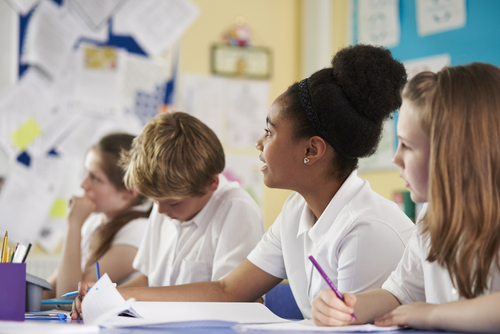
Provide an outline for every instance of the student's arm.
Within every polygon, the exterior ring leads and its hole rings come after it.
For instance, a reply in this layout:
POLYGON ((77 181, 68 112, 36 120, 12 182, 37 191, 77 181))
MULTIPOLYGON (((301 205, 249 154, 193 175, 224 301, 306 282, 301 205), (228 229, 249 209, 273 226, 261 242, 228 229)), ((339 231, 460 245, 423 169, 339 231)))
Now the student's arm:
POLYGON ((149 286, 148 277, 144 275, 140 274, 142 275, 137 276, 123 284, 122 283, 119 287, 121 288, 136 287, 147 287, 149 286))
POLYGON ((42 293, 42 299, 49 299, 56 298, 56 281, 58 272, 57 268, 47 279, 47 282, 52 285, 51 286, 52 290, 43 290, 42 293))
MULTIPOLYGON (((133 261, 137 252, 137 248, 129 245, 117 245, 109 247, 111 248, 98 260, 101 274, 107 273, 112 282, 120 282, 134 272, 135 270, 132 266, 133 261)), ((78 281, 96 281, 96 273, 95 266, 93 265, 87 267, 80 280, 78 281)))
POLYGON ((85 221, 95 209, 95 205, 89 197, 74 197, 71 202, 70 207, 70 211, 68 217, 68 228, 66 237, 63 244, 62 257, 58 270, 58 274, 56 284, 56 296, 58 297, 68 292, 73 291, 77 288, 78 282, 82 280, 81 259, 81 229, 85 221))
POLYGON ((393 310, 400 305, 399 301, 389 292, 382 289, 378 289, 365 292, 356 295, 348 293, 343 294, 345 302, 341 301, 331 289, 324 289, 313 299, 312 306, 312 316, 316 325, 321 326, 342 326, 352 324, 361 324, 371 322, 376 318, 381 316, 393 310), (358 319, 357 321, 350 315, 354 312, 358 319))
POLYGON ((442 304, 428 304, 423 302, 407 304, 399 307, 388 314, 376 320, 375 324, 379 326, 409 326, 416 329, 429 330, 460 331, 473 332, 496 333, 500 332, 500 318, 497 311, 500 310, 500 291, 492 294, 472 299, 446 303, 442 304))
MULTIPOLYGON (((135 288, 117 288, 125 299, 134 298, 138 301, 176 301, 219 302, 252 302, 256 300, 283 280, 267 273, 256 266, 246 259, 243 263, 227 276, 219 281, 203 282, 182 285, 161 287, 135 288)), ((90 283, 82 282, 79 287, 79 291, 80 295, 76 298, 73 305, 72 318, 76 319, 81 312, 81 300, 85 295, 88 288, 95 283, 90 283)))

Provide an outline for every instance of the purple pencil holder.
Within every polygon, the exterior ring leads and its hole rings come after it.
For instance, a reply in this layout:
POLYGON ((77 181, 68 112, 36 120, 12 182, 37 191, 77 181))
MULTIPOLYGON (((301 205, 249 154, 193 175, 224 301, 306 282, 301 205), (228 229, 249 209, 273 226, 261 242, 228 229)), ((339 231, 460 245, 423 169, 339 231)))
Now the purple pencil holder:
POLYGON ((0 320, 24 321, 25 315, 26 291, 26 263, 0 263, 0 320))

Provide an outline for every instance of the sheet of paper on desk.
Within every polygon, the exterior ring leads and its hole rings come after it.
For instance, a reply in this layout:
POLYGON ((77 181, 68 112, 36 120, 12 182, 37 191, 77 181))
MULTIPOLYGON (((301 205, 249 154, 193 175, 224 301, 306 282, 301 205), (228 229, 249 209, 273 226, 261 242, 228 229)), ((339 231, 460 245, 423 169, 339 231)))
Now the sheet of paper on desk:
POLYGON ((106 327, 132 327, 154 325, 165 327, 230 327, 238 323, 271 323, 288 321, 273 314, 267 307, 259 303, 234 303, 182 302, 133 302, 133 299, 125 301, 105 274, 92 288, 85 297, 82 304, 83 320, 88 324, 96 324, 106 327), (117 316, 126 309, 138 318, 117 316))
POLYGON ((42 321, 26 321, 22 322, 14 321, 0 321, 0 332, 3 334, 58 334, 96 334, 100 332, 99 326, 95 325, 90 325, 79 323, 66 323, 42 321))
POLYGON ((346 326, 340 327, 317 327, 312 320, 303 320, 301 321, 296 321, 283 323, 265 324, 242 324, 235 326, 235 329, 239 331, 277 331, 290 332, 294 331, 307 332, 380 332, 401 330, 403 329, 395 326, 391 327, 378 327, 371 324, 346 326))

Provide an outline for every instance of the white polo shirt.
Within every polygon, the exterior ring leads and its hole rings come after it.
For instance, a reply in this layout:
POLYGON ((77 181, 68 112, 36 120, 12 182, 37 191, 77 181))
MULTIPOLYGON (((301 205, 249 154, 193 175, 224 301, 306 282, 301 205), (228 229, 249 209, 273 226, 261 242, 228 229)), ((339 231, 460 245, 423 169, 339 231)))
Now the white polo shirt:
POLYGON ((403 253, 406 244, 412 233, 414 224, 395 203, 384 198, 371 190, 368 182, 360 179, 355 170, 346 180, 317 221, 302 196, 294 192, 286 201, 280 214, 277 219, 248 258, 252 263, 273 276, 289 280, 290 286, 299 307, 305 318, 311 318, 311 301, 321 289, 329 288, 326 282, 312 265, 307 256, 313 255, 336 286, 343 292, 357 293, 380 287, 397 265, 403 253))
POLYGON ((264 232, 263 218, 259 208, 250 195, 241 188, 237 182, 229 182, 223 175, 219 175, 219 186, 205 206, 193 219, 182 223, 159 213, 155 204, 142 242, 133 264, 135 268, 148 277, 149 286, 166 286, 221 279, 234 269, 241 263, 260 240, 264 232))
MULTIPOLYGON (((396 269, 382 286, 382 288, 390 292, 403 304, 407 304, 413 302, 424 302, 438 304, 455 301, 460 299, 456 289, 454 288, 448 272, 436 262, 431 263, 426 260, 430 246, 430 242, 429 238, 421 233, 420 228, 417 228, 409 242, 402 259, 396 269)), ((497 265, 493 265, 487 291, 483 294, 487 295, 494 292, 500 291, 500 271, 497 265)))

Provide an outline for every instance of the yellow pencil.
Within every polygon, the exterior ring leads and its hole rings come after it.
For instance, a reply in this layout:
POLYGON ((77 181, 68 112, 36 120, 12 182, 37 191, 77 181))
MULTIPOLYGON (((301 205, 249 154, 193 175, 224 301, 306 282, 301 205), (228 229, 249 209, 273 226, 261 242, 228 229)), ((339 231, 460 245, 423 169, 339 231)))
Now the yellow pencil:
POLYGON ((1 261, 2 263, 6 262, 7 250, 8 237, 8 233, 7 230, 5 234, 4 241, 2 251, 1 261))
POLYGON ((7 255, 5 263, 6 262, 10 263, 11 262, 12 250, 9 246, 7 255))

